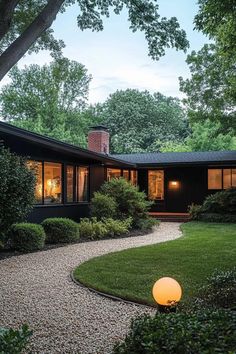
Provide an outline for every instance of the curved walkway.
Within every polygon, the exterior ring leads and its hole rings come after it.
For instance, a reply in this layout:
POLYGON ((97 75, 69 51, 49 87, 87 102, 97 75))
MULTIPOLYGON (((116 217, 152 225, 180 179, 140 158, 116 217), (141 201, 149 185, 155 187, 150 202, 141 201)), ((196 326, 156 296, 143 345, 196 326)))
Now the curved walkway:
POLYGON ((152 234, 129 238, 99 241, 70 245, 65 247, 18 256, 0 261, 0 326, 12 326, 17 327, 27 322, 34 333, 31 346, 32 353, 49 354, 59 353, 64 354, 90 354, 94 353, 101 354, 109 354, 115 342, 121 340, 126 333, 132 318, 143 313, 151 313, 155 311, 145 306, 112 301, 75 284, 70 277, 70 272, 79 264, 93 257, 114 251, 166 241, 180 237, 179 223, 162 223, 152 234))

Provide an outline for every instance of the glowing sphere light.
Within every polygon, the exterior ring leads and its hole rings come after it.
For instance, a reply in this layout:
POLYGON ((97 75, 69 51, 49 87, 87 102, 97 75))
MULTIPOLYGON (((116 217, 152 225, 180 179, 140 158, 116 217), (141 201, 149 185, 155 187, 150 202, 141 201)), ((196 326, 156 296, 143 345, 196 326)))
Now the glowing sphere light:
POLYGON ((155 282, 155 283, 152 290, 153 297, 158 304, 158 305, 165 306, 171 306, 175 305, 180 301, 182 294, 182 290, 180 285, 175 279, 168 277, 163 277, 155 282))

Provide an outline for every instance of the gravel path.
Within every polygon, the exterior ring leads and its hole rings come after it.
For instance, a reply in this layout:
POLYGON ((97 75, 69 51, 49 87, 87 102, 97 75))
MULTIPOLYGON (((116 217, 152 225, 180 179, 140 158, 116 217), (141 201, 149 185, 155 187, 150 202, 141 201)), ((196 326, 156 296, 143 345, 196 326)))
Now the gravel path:
POLYGON ((94 354, 109 354, 115 342, 122 339, 126 333, 132 318, 143 313, 150 313, 155 310, 144 306, 113 301, 95 294, 73 283, 70 277, 70 272, 79 264, 93 257, 114 251, 171 240, 180 237, 179 223, 161 223, 159 227, 150 235, 128 238, 98 241, 72 245, 55 249, 13 257, 0 261, 0 326, 12 326, 17 327, 26 322, 34 332, 30 349, 33 354, 52 354, 56 353, 67 354, 94 354))

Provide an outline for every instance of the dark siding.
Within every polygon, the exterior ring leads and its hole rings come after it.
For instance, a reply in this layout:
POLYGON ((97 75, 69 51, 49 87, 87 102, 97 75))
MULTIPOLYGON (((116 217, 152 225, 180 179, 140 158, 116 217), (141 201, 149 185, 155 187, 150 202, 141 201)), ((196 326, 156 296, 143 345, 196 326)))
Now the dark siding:
POLYGON ((89 204, 87 203, 80 204, 68 205, 46 206, 36 206, 33 210, 28 217, 28 221, 30 222, 41 223, 44 219, 54 217, 64 217, 72 219, 76 221, 80 221, 80 218, 87 217, 89 214, 89 204))
POLYGON ((105 170, 104 166, 98 166, 94 165, 90 167, 90 198, 92 198, 95 191, 99 190, 99 189, 104 182, 105 178, 105 170))

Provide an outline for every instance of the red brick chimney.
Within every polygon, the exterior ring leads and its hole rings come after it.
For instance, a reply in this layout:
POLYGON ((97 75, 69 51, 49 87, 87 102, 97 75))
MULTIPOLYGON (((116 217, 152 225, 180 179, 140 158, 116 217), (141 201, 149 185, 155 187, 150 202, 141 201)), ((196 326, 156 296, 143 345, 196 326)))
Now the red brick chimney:
POLYGON ((108 129, 104 126, 101 125, 97 126, 92 126, 91 129, 88 134, 88 149, 99 153, 109 154, 109 134, 108 129))

